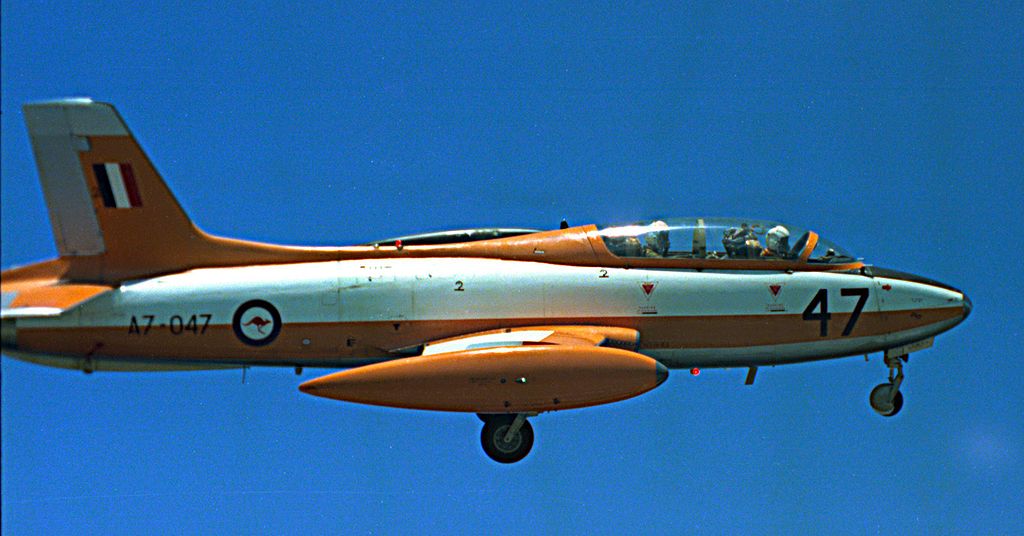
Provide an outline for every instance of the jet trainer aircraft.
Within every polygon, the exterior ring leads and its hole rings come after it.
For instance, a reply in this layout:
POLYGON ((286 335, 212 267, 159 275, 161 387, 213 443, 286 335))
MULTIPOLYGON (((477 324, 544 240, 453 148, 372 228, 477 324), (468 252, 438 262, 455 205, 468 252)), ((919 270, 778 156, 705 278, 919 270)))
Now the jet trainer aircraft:
POLYGON ((514 463, 529 453, 535 436, 527 418, 541 413, 604 404, 637 396, 665 382, 670 368, 745 367, 750 385, 759 367, 882 352, 889 378, 869 393, 870 406, 881 415, 894 416, 902 407, 903 364, 910 352, 930 347, 934 337, 964 321, 973 305, 960 290, 922 277, 866 265, 814 232, 779 223, 745 219, 682 218, 603 227, 589 225, 546 231, 523 229, 473 229, 394 238, 357 246, 330 248, 289 247, 215 237, 202 232, 187 217, 112 105, 80 99, 26 105, 24 112, 60 257, 2 272, 2 350, 7 355, 30 362, 88 372, 182 370, 262 366, 347 368, 300 384, 301 392, 338 400, 393 407, 474 413, 484 422, 481 439, 486 454, 500 463, 514 463))

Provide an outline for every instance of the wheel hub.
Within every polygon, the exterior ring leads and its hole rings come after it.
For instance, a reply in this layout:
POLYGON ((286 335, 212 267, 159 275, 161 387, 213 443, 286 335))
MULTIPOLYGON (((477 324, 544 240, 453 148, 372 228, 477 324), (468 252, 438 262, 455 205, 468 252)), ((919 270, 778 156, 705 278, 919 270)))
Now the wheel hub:
POLYGON ((512 436, 512 441, 504 441, 505 437, 509 429, 510 425, 505 425, 497 428, 494 434, 494 444, 497 449, 505 453, 512 453, 519 449, 522 443, 522 434, 518 432, 512 436))
POLYGON ((872 407, 877 411, 884 413, 892 411, 893 405, 891 391, 892 389, 891 384, 881 384, 873 389, 870 396, 870 402, 872 407))

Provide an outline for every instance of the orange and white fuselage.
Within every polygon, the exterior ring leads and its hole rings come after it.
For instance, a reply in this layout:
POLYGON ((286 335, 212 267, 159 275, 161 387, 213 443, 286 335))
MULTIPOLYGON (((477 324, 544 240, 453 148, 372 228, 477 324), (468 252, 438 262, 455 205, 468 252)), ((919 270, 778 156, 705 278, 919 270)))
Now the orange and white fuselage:
POLYGON ((966 318, 972 305, 960 290, 921 277, 865 265, 815 233, 772 222, 702 218, 662 220, 605 228, 589 225, 546 231, 483 229, 418 235, 360 246, 321 248, 279 246, 210 236, 192 224, 113 106, 84 99, 27 105, 24 110, 60 257, 3 272, 0 340, 4 354, 35 363, 88 371, 150 371, 255 366, 324 367, 348 369, 302 383, 300 390, 316 396, 383 406, 479 413, 486 422, 481 439, 487 454, 503 464, 520 460, 531 448, 534 433, 525 418, 539 413, 608 403, 642 394, 666 381, 668 367, 749 367, 748 384, 758 367, 884 351, 891 378, 871 392, 871 406, 882 415, 893 416, 902 406, 902 360, 966 318))
POLYGON ((770 365, 869 353, 929 338, 956 325, 965 316, 964 294, 944 288, 890 278, 827 272, 724 272, 578 267, 531 262, 457 258, 395 259, 383 261, 346 261, 203 269, 123 283, 63 313, 8 318, 17 325, 5 332, 5 346, 21 355, 41 354, 32 359, 51 365, 98 370, 167 365, 279 365, 313 367, 344 367, 418 354, 426 342, 496 329, 543 325, 599 325, 634 329, 640 334, 638 351, 672 368, 770 365), (805 320, 802 313, 822 289, 828 297, 829 320, 823 336, 820 320, 805 320), (867 297, 849 333, 844 335, 860 296, 842 297, 843 289, 863 289, 867 297), (233 325, 234 317, 255 299, 269 304, 233 325), (271 309, 281 318, 276 326, 271 309))

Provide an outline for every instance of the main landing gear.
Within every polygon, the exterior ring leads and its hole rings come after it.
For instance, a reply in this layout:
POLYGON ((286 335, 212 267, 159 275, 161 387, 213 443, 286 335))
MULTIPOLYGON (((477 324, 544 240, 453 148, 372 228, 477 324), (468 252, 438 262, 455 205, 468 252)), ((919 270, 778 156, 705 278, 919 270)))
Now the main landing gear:
POLYGON ((522 413, 518 414, 478 414, 479 418, 485 423, 481 433, 481 443, 486 454, 495 461, 507 464, 514 463, 524 458, 530 451, 534 442, 534 435, 532 427, 526 419, 528 414, 522 413))
POLYGON ((904 401, 902 394, 899 390, 904 378, 902 363, 907 361, 908 355, 891 356, 887 353, 885 357, 885 363, 889 370, 889 381, 878 385, 871 391, 869 399, 871 407, 882 416, 889 417, 896 415, 902 409, 904 401))

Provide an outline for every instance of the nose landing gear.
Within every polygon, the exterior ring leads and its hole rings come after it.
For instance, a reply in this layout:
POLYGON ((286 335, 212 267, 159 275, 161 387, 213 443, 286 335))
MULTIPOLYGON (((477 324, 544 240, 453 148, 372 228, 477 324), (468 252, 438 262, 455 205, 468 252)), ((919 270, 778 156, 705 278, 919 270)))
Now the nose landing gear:
POLYGON ((878 385, 871 392, 869 398, 871 407, 879 414, 886 417, 894 416, 902 409, 904 400, 902 394, 899 390, 904 378, 902 363, 908 360, 908 355, 892 356, 887 352, 885 356, 885 363, 889 370, 889 381, 878 385))
POLYGON ((521 460, 530 452, 534 441, 534 435, 532 427, 526 419, 527 415, 522 413, 514 415, 478 415, 485 424, 481 433, 481 443, 486 454, 492 459, 500 463, 510 464, 521 460))

